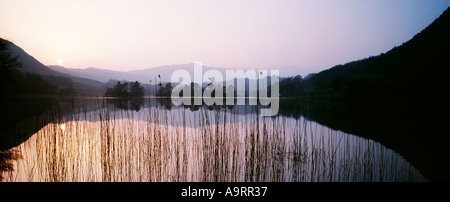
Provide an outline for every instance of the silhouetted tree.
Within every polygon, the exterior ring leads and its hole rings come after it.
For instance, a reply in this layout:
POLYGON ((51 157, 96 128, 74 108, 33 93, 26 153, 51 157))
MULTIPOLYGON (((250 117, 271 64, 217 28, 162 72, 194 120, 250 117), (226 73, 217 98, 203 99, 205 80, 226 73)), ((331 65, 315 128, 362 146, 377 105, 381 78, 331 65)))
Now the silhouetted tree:
POLYGON ((173 88, 171 83, 170 82, 168 83, 164 86, 161 84, 161 86, 158 92, 157 93, 158 96, 171 96, 172 90, 173 88))
POLYGON ((17 60, 18 56, 12 56, 9 47, 12 43, 0 38, 0 93, 17 94, 54 94, 56 89, 57 88, 50 84, 40 76, 36 74, 24 74, 17 69, 23 67, 17 60))
POLYGON ((122 98, 126 98, 130 97, 130 93, 128 91, 128 83, 126 83, 122 84, 119 80, 116 85, 113 86, 113 88, 108 88, 106 94, 106 96, 117 97, 122 98))
POLYGON ((139 82, 137 81, 135 81, 135 82, 131 84, 130 91, 132 97, 135 98, 139 98, 143 97, 144 93, 144 88, 142 87, 141 86, 139 82))
POLYGON ((10 74, 15 70, 22 67, 20 63, 17 60, 18 56, 13 57, 10 52, 9 49, 10 42, 0 38, 0 75, 4 76, 10 74))
POLYGON ((340 77, 335 78, 332 83, 331 86, 332 84, 332 89, 335 91, 339 92, 344 90, 346 83, 346 79, 342 76, 338 76, 340 77))
POLYGON ((122 109, 132 109, 136 111, 139 111, 144 102, 143 97, 144 93, 144 89, 137 80, 129 85, 127 82, 123 83, 119 81, 111 88, 108 88, 106 94, 105 92, 105 96, 114 97, 118 98, 120 99, 116 99, 108 100, 109 103, 114 105, 116 107, 122 109))
MULTIPOLYGON (((298 75, 294 77, 289 77, 284 79, 280 81, 280 92, 281 96, 286 97, 291 97, 302 96, 304 93, 303 80, 301 76, 299 75, 298 75)), ((270 93, 270 87, 269 90, 269 95, 270 93)))

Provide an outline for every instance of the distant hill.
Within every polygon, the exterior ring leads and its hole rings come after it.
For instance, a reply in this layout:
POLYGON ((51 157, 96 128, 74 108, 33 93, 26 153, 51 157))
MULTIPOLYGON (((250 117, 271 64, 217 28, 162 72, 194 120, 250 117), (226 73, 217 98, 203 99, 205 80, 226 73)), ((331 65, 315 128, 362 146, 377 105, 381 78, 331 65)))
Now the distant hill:
POLYGON ((75 89, 75 91, 81 94, 88 95, 97 95, 103 91, 105 84, 101 82, 89 79, 73 76, 69 74, 53 70, 44 65, 33 57, 24 51, 23 49, 12 43, 8 42, 10 43, 9 48, 12 56, 18 56, 17 61, 23 66, 17 70, 25 73, 29 73, 36 74, 41 76, 51 84, 61 89, 67 88, 71 86, 75 89))
MULTIPOLYGON (((167 65, 163 66, 148 68, 139 70, 125 71, 119 71, 109 70, 91 67, 83 69, 65 68, 61 66, 47 66, 52 70, 78 77, 91 79, 102 82, 107 82, 110 80, 117 80, 138 81, 142 83, 148 84, 152 80, 153 84, 156 77, 159 83, 159 79, 158 74, 161 78, 162 83, 171 81, 171 76, 174 71, 181 69, 187 70, 191 74, 192 80, 194 75, 194 63, 189 64, 167 65)), ((225 68, 203 66, 203 73, 211 69, 219 70, 225 77, 225 68)))
POLYGON ((60 66, 49 66, 47 67, 55 71, 63 73, 82 78, 85 78, 98 81, 101 82, 107 82, 110 80, 119 80, 138 81, 142 83, 144 82, 148 82, 146 76, 137 75, 133 75, 129 74, 126 72, 110 70, 95 68, 91 67, 83 69, 79 69, 67 68, 60 66))
MULTIPOLYGON (((156 83, 162 82, 164 84, 170 82, 172 73, 175 71, 180 69, 188 71, 190 74, 192 82, 194 79, 194 63, 190 63, 188 64, 168 65, 144 69, 138 70, 126 71, 118 71, 95 68, 91 67, 89 68, 81 69, 65 68, 61 66, 47 66, 52 70, 78 77, 91 79, 106 83, 107 86, 111 86, 115 85, 118 81, 125 82, 129 82, 138 81, 146 88, 154 89, 148 85, 154 86, 156 79, 156 83), (161 78, 158 77, 160 74, 161 78), (150 84, 150 80, 152 81, 150 84)), ((217 70, 222 73, 223 79, 226 79, 226 68, 202 66, 203 75, 207 70, 217 70)), ((248 94, 249 89, 248 85, 250 79, 246 79, 245 82, 246 87, 244 91, 248 94)), ((207 80, 202 83, 202 87, 205 88, 210 82, 207 80)), ((242 69, 245 73, 246 69, 242 69)), ((270 78, 268 79, 269 83, 270 83, 270 78)))

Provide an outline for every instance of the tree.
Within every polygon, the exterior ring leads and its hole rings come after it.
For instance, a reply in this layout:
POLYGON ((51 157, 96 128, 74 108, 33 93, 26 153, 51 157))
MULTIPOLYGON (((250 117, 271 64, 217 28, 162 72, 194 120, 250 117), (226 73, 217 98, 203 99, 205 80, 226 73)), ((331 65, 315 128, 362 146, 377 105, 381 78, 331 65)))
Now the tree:
POLYGON ((158 92, 157 93, 158 96, 171 96, 172 90, 173 88, 171 83, 170 82, 168 83, 164 86, 161 85, 161 86, 158 92))
POLYGON ((0 78, 1 90, 3 93, 8 91, 12 91, 13 85, 18 82, 15 81, 17 81, 16 77, 22 77, 22 76, 17 70, 17 68, 22 68, 21 64, 17 61, 18 56, 14 57, 10 54, 9 48, 10 42, 0 38, 0 78))
POLYGON ((116 85, 113 86, 113 88, 108 88, 106 94, 106 96, 116 97, 123 98, 127 98, 129 96, 128 87, 128 83, 126 83, 122 84, 119 80, 116 85))
POLYGON ((346 83, 346 79, 342 76, 339 76, 333 80, 332 84, 331 84, 334 91, 339 92, 343 91, 345 88, 346 83))
MULTIPOLYGON (((281 79, 280 86, 280 94, 285 97, 294 97, 303 95, 304 93, 303 81, 304 81, 300 75, 298 75, 294 77, 289 77, 282 80, 281 79)), ((270 88, 269 90, 269 95, 270 93, 270 88)))
POLYGON ((17 69, 22 67, 21 63, 16 59, 20 56, 12 56, 9 47, 12 43, 0 38, 0 93, 23 94, 54 94, 56 87, 52 85, 46 80, 40 76, 36 74, 24 74, 17 69))
POLYGON ((142 87, 141 86, 139 82, 137 81, 135 81, 135 82, 131 84, 130 91, 132 98, 138 98, 143 97, 144 93, 144 88, 142 87))
POLYGON ((142 98, 144 94, 144 89, 137 80, 130 85, 126 82, 127 83, 121 83, 119 80, 112 88, 108 88, 106 94, 105 92, 105 96, 124 98, 128 99, 131 98, 142 98))
POLYGON ((0 38, 0 74, 3 76, 7 76, 5 75, 10 74, 15 70, 22 67, 20 63, 17 60, 18 56, 13 57, 10 52, 9 50, 9 46, 11 42, 5 40, 0 38))

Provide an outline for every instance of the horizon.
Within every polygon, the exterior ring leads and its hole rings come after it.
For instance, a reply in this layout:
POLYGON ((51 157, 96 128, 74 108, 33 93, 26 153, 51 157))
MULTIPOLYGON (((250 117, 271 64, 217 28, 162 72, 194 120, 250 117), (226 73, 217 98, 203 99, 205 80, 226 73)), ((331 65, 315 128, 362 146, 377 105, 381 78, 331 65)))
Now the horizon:
POLYGON ((68 68, 85 69, 90 67, 125 72, 169 65, 186 64, 201 62, 207 66, 231 69, 280 69, 280 76, 307 75, 325 70, 337 65, 381 54, 408 41, 439 17, 450 5, 450 0, 428 2, 422 1, 381 1, 365 3, 356 1, 334 2, 276 1, 215 2, 191 1, 161 1, 124 3, 99 1, 91 2, 41 1, 37 4, 33 1, 4 1, 0 1, 0 37, 11 41, 45 65, 57 65, 68 68), (120 16, 117 11, 122 11, 120 16))
POLYGON ((450 38, 450 1, 398 0, 393 1, 323 0, 312 1, 300 0, 191 0, 76 1, 60 0, 0 0, 0 93, 2 97, 2 121, 0 127, 0 182, 183 182, 182 186, 164 187, 168 194, 155 190, 155 194, 175 199, 252 198, 270 199, 285 196, 296 197, 297 184, 305 182, 431 182, 450 181, 450 173, 441 160, 448 158, 445 139, 446 119, 438 118, 448 105, 441 93, 448 91, 446 84, 450 38), (219 182, 238 183, 237 186, 205 186, 201 189, 192 188, 191 182, 219 182), (258 182, 257 186, 240 186, 239 182, 258 182), (288 182, 291 192, 277 185, 288 182))

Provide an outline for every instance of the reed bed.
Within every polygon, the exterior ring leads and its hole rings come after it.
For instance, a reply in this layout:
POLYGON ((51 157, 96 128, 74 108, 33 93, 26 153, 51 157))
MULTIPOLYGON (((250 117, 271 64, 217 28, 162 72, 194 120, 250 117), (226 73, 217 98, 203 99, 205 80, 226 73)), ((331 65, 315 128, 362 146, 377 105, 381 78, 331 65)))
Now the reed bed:
POLYGON ((100 181, 143 181, 236 182, 259 182, 263 181, 276 182, 292 181, 297 182, 386 181, 426 181, 420 173, 400 156, 393 151, 376 142, 330 129, 314 122, 303 119, 295 119, 281 116, 275 117, 262 117, 255 113, 245 114, 236 114, 225 108, 212 110, 201 108, 197 111, 181 108, 169 110, 157 107, 147 107, 137 112, 117 109, 108 105, 104 102, 99 102, 96 110, 88 112, 85 106, 63 117, 56 109, 51 115, 58 121, 47 125, 25 142, 14 149, 20 153, 21 159, 14 162, 14 170, 3 173, 3 181, 83 182, 100 181))

